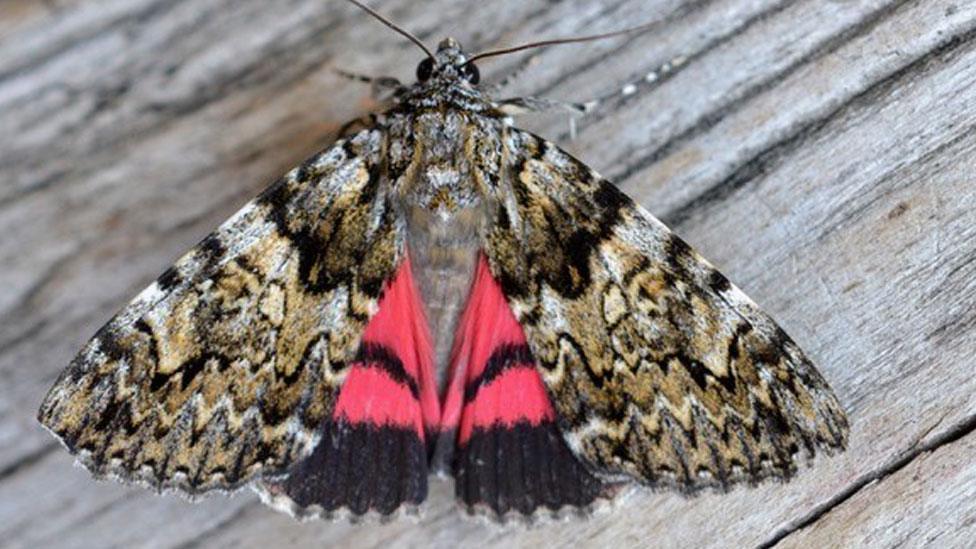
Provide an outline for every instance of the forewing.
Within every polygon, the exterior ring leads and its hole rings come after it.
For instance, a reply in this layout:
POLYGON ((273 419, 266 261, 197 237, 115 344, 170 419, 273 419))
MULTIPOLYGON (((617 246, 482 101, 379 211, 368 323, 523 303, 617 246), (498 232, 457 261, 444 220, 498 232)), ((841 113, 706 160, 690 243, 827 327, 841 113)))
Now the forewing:
POLYGON ((845 416, 829 386, 791 339, 738 289, 656 219, 579 161, 538 137, 515 130, 506 139, 507 176, 492 190, 495 206, 484 244, 491 268, 525 332, 558 413, 565 438, 578 457, 605 476, 629 476, 651 485, 668 485, 687 490, 773 476, 787 478, 795 471, 797 455, 813 456, 816 448, 842 448, 848 430, 845 416))
POLYGON ((192 494, 212 489, 232 489, 259 475, 275 475, 316 446, 322 421, 330 415, 337 391, 358 348, 360 336, 402 254, 403 238, 379 172, 381 132, 369 129, 335 145, 295 168, 193 249, 102 328, 62 374, 42 404, 38 418, 95 474, 145 483, 159 490, 173 488, 192 494))

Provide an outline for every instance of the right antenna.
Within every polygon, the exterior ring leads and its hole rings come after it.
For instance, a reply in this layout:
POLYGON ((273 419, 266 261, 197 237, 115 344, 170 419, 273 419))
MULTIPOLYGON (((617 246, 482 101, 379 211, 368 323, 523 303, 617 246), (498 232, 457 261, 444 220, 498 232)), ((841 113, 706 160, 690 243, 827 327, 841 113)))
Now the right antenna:
POLYGON ((530 43, 503 49, 493 50, 479 53, 470 58, 467 62, 470 63, 479 59, 516 52, 528 49, 553 45, 565 44, 598 40, 644 31, 649 29, 657 24, 657 22, 651 22, 639 26, 612 32, 594 35, 579 37, 573 37, 558 39, 554 39, 530 43))

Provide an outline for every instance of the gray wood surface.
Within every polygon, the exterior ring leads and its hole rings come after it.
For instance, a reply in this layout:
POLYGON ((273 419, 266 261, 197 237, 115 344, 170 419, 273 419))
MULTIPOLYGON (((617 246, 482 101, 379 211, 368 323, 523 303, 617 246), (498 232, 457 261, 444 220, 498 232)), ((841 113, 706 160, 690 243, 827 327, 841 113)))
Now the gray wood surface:
POLYGON ((481 65, 488 82, 522 71, 502 95, 530 94, 565 100, 603 99, 596 111, 578 120, 575 140, 562 113, 527 117, 520 124, 549 136, 609 177, 679 232, 776 317, 820 366, 853 420, 850 449, 839 457, 818 459, 792 482, 695 497, 637 491, 614 508, 589 519, 526 528, 500 527, 464 519, 454 509, 448 483, 435 482, 424 519, 381 525, 298 523, 262 506, 249 491, 193 503, 111 483, 94 483, 33 419, 41 397, 64 365, 101 324, 185 250, 291 165, 330 142, 342 122, 375 108, 365 87, 334 76, 334 67, 411 79, 419 54, 401 39, 340 0, 105 0, 97 2, 0 0, 0 545, 12 547, 472 546, 717 547, 966 547, 976 539, 976 179, 976 3, 965 0, 664 0, 597 2, 376 0, 373 4, 430 43, 451 34, 474 50, 544 37, 605 31, 648 19, 661 23, 646 34, 501 58, 481 65))

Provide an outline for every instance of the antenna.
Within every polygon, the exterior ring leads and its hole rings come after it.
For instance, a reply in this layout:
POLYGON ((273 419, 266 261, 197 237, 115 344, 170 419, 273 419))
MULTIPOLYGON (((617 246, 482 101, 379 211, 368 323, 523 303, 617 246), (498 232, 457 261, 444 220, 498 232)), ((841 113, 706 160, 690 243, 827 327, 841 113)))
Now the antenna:
POLYGON ((612 32, 594 35, 579 37, 573 37, 558 39, 554 39, 530 43, 503 49, 493 50, 479 53, 468 59, 467 63, 488 57, 512 53, 528 49, 547 46, 599 40, 642 31, 646 30, 656 25, 658 22, 651 22, 639 26, 612 32))
POLYGON ((393 30, 409 39, 426 53, 428 57, 433 58, 434 54, 415 36, 406 30, 398 26, 373 9, 362 3, 357 0, 347 0, 363 10, 393 30))

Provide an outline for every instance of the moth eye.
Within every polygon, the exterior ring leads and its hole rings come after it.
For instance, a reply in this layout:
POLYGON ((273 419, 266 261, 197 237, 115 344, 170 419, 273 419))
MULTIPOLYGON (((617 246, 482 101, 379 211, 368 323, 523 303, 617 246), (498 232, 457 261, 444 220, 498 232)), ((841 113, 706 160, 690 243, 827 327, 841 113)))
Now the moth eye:
POLYGON ((427 80, 431 77, 433 70, 434 66, 432 58, 426 58, 418 64, 416 72, 416 76, 418 80, 422 82, 427 80))
POLYGON ((478 84, 480 80, 480 72, 476 65, 469 63, 462 65, 461 72, 463 78, 470 83, 474 85, 478 84))

